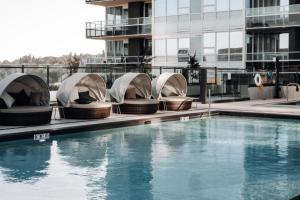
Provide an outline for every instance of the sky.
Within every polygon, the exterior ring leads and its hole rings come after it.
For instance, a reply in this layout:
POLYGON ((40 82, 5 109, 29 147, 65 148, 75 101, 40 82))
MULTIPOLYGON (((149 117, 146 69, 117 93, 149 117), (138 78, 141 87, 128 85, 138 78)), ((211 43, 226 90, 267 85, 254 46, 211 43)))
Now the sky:
POLYGON ((105 42, 98 40, 89 40, 85 38, 85 22, 90 21, 100 21, 105 19, 105 9, 99 6, 89 5, 85 4, 85 0, 4 0, 0 0, 0 60, 13 60, 25 55, 31 54, 36 57, 47 56, 58 56, 72 52, 75 53, 87 53, 96 54, 101 53, 105 46, 105 42))

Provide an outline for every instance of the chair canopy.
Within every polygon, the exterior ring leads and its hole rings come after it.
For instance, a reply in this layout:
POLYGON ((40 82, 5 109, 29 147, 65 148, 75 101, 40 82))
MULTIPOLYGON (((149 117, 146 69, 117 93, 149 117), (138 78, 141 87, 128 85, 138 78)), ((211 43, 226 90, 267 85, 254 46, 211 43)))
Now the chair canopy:
POLYGON ((31 93, 35 93, 37 92, 41 94, 41 100, 42 98, 44 102, 47 102, 45 104, 49 105, 50 101, 50 94, 48 86, 43 79, 35 75, 20 73, 15 73, 8 76, 0 81, 0 98, 4 92, 13 93, 18 93, 24 90, 29 97, 31 93))
POLYGON ((128 90, 130 90, 134 89, 136 95, 140 97, 140 98, 149 99, 151 98, 151 81, 150 77, 146 74, 142 73, 128 73, 115 80, 114 84, 110 90, 110 95, 119 103, 123 103, 125 98, 125 95, 128 90))
POLYGON ((178 96, 185 97, 187 93, 187 82, 185 78, 182 74, 174 73, 164 73, 152 81, 152 94, 155 99, 159 99, 162 97, 174 96, 178 96))
POLYGON ((65 107, 69 107, 71 102, 72 102, 76 99, 78 99, 78 92, 84 92, 89 91, 91 97, 95 98, 98 102, 99 101, 105 102, 106 98, 106 84, 103 78, 100 76, 96 74, 82 73, 76 73, 63 81, 58 91, 56 96, 58 101, 65 107))

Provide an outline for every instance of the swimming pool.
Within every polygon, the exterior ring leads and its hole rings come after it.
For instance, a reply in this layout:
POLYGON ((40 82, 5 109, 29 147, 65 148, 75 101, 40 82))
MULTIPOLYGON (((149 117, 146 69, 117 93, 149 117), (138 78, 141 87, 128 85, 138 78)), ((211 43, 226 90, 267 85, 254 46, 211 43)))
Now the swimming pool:
POLYGON ((47 141, 42 143, 29 140, 1 143, 0 152, 0 177, 1 199, 27 200, 48 199, 73 200, 89 199, 128 200, 163 200, 202 199, 206 200, 223 199, 233 200, 238 199, 287 199, 300 194, 300 121, 249 118, 215 117, 211 119, 195 119, 185 122, 171 122, 108 130, 99 132, 91 132, 54 137, 47 141))

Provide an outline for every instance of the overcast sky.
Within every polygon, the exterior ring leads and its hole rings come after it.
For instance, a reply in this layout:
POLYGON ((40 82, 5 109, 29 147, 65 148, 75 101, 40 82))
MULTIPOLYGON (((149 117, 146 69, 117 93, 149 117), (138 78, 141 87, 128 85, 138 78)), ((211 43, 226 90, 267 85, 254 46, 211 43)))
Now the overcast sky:
POLYGON ((104 42, 97 40, 91 40, 85 39, 85 21, 95 21, 104 20, 104 10, 102 7, 89 5, 85 4, 85 0, 0 0, 0 23, 1 27, 0 32, 0 61, 5 59, 12 60, 18 58, 24 55, 31 54, 37 57, 42 56, 57 56, 71 52, 78 53, 90 53, 94 54, 101 53, 104 48, 104 42))

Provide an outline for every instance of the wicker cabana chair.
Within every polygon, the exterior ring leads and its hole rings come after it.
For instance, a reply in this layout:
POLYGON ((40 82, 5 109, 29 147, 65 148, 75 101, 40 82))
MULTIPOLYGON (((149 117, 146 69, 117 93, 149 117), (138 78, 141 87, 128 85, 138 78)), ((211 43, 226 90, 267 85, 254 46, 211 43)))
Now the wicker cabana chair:
POLYGON ((106 98, 106 84, 103 78, 96 74, 80 73, 76 73, 63 81, 57 93, 57 100, 59 108, 59 111, 61 118, 74 119, 97 119, 106 118, 110 116, 111 110, 111 104, 105 102, 106 98), (85 94, 86 102, 81 102, 83 94, 84 96, 85 94))
POLYGON ((50 95, 48 87, 46 83, 39 77, 35 75, 31 75, 22 73, 16 73, 6 77, 6 78, 0 81, 0 125, 15 126, 22 126, 37 125, 46 124, 50 123, 52 114, 52 107, 49 106, 50 100, 50 95))
POLYGON ((121 77, 116 80, 110 90, 110 94, 112 98, 117 104, 113 104, 113 110, 115 113, 128 114, 152 114, 157 112, 159 101, 151 99, 151 81, 150 77, 146 74, 140 73, 127 73, 121 77))
POLYGON ((182 74, 172 73, 163 73, 157 78, 152 81, 152 94, 154 98, 160 101, 160 110, 177 111, 187 110, 191 109, 192 104, 193 100, 192 98, 186 97, 187 91, 187 82, 185 78, 182 74))

